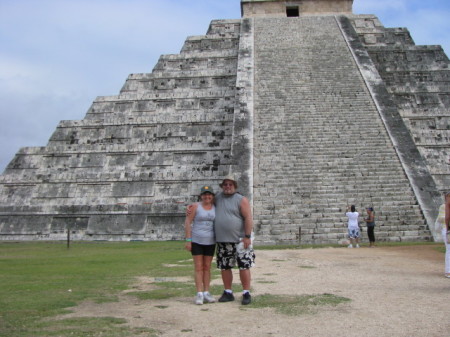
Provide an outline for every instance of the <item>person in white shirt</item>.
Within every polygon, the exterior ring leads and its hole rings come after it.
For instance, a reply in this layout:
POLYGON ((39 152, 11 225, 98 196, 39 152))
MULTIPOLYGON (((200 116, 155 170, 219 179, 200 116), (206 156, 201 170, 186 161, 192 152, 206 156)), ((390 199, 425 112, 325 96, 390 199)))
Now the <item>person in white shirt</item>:
POLYGON ((445 244, 446 248, 445 261, 445 276, 450 279, 450 248, 449 235, 448 237, 450 230, 450 192, 446 192, 445 195, 445 222, 442 228, 442 232, 443 240, 445 244))
POLYGON ((359 215, 354 205, 350 206, 348 206, 347 209, 346 215, 348 218, 348 233, 350 241, 348 248, 352 248, 356 243, 356 248, 359 248, 359 242, 360 232, 358 219, 359 215))

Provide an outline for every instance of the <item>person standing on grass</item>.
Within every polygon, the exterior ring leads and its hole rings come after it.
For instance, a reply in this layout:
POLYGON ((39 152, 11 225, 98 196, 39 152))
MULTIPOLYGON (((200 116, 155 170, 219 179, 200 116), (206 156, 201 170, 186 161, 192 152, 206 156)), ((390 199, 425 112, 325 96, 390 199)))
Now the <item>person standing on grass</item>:
POLYGON ((442 227, 442 234, 443 240, 445 244, 446 249, 445 258, 445 276, 450 279, 450 244, 449 240, 450 224, 450 191, 445 193, 445 222, 443 226, 442 227))
POLYGON ((209 292, 211 276, 210 270, 215 250, 215 244, 214 223, 215 217, 214 194, 213 188, 209 186, 202 186, 200 194, 200 202, 196 203, 191 206, 191 212, 186 216, 185 225, 185 232, 186 242, 185 247, 193 255, 195 274, 195 283, 197 291, 195 302, 197 305, 201 305, 205 302, 210 303, 216 302, 214 298, 209 292))
POLYGON ((356 248, 360 248, 359 243, 360 232, 358 220, 359 214, 356 210, 355 206, 351 204, 351 206, 347 208, 346 216, 348 217, 348 234, 350 241, 348 248, 353 248, 354 244, 356 244, 356 248))
POLYGON ((251 304, 250 286, 251 288, 251 275, 250 268, 254 266, 255 255, 252 244, 253 221, 250 203, 248 199, 237 192, 238 185, 233 175, 229 175, 225 177, 220 185, 222 191, 217 194, 215 199, 216 207, 215 234, 216 232, 217 252, 216 257, 217 263, 217 267, 221 272, 224 290, 218 302, 225 302, 234 301, 234 297, 232 289, 233 276, 232 269, 237 264, 243 291, 241 304, 246 305, 251 304))
MULTIPOLYGON (((251 296, 250 292, 251 284, 251 275, 250 268, 254 266, 255 256, 252 243, 253 229, 253 221, 250 203, 248 199, 237 192, 238 185, 233 175, 227 175, 219 186, 222 188, 222 192, 217 193, 215 197, 216 215, 214 224, 217 246, 217 251, 216 256, 217 268, 221 270, 221 273, 224 289, 222 296, 217 300, 220 302, 227 302, 235 300, 232 289, 233 277, 232 269, 237 265, 239 269, 239 274, 243 290, 242 297, 242 304, 247 305, 251 303, 251 296)), ((186 212, 187 216, 192 213, 192 207, 188 206, 186 212)))
POLYGON ((367 209, 366 207, 367 214, 367 218, 363 220, 365 221, 367 226, 367 230, 369 241, 369 247, 374 247, 375 245, 375 236, 374 232, 375 226, 375 221, 374 210, 372 207, 368 207, 367 209))

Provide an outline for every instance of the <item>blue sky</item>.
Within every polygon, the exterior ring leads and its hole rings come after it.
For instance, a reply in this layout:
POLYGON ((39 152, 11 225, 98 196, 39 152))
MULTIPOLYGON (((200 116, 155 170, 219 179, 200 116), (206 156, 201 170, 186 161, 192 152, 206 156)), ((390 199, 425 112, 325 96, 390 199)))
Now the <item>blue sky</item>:
MULTIPOLYGON (((82 119, 96 96, 117 95, 129 74, 151 72, 161 54, 178 54, 187 36, 205 34, 211 19, 240 19, 240 0, 0 0, 0 173, 21 147, 36 146, 45 146, 60 120, 73 120, 82 119)), ((354 0, 354 14, 376 14, 386 27, 408 27, 416 44, 440 44, 450 56, 450 0, 354 0)))

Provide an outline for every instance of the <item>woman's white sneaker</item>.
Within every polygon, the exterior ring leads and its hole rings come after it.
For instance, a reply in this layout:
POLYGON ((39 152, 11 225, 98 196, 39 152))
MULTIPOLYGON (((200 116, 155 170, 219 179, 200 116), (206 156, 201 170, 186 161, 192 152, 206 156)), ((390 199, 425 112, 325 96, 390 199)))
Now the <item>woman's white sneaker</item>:
POLYGON ((215 298, 208 292, 204 292, 203 294, 204 302, 209 303, 213 303, 215 302, 215 298))
POLYGON ((195 300, 195 304, 200 305, 202 305, 204 301, 204 298, 203 293, 199 292, 200 293, 197 293, 195 300))

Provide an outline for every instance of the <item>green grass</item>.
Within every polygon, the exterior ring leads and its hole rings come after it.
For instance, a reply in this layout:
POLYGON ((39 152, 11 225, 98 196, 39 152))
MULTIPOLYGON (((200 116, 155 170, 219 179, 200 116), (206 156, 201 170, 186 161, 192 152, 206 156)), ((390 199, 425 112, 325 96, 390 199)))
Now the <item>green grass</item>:
POLYGON ((92 337, 103 336, 126 337, 132 336, 135 337, 154 337, 159 336, 159 332, 153 329, 143 327, 137 328, 133 328, 126 325, 126 320, 112 317, 102 317, 100 318, 71 318, 57 321, 45 322, 37 324, 38 329, 33 332, 33 337, 48 336, 59 336, 92 337))
POLYGON ((309 295, 295 296, 265 294, 256 296, 249 307, 254 308, 274 308, 279 313, 291 316, 293 316, 316 313, 318 307, 329 306, 334 307, 342 303, 350 302, 349 298, 341 297, 331 294, 309 295))
POLYGON ((442 244, 441 244, 435 248, 436 250, 444 254, 445 254, 446 250, 445 246, 442 244))
MULTIPOLYGON (((46 318, 67 312, 70 308, 85 300, 98 302, 117 301, 117 296, 120 291, 128 288, 136 276, 147 275, 154 277, 192 276, 192 262, 186 261, 191 258, 180 242, 159 242, 145 243, 141 242, 125 243, 72 243, 69 250, 64 243, 0 243, 0 336, 17 337, 38 336, 35 330, 36 324, 46 318), (176 265, 176 267, 164 267, 165 264, 176 265)), ((122 336, 123 327, 119 327, 116 334, 109 332, 107 336, 122 336)), ((57 323, 47 323, 47 329, 51 325, 57 323)))
MULTIPOLYGON (((155 278, 157 287, 151 291, 129 293, 143 300, 174 297, 191 297, 195 292, 194 282, 176 282, 175 277, 193 277, 193 268, 190 254, 184 250, 184 242, 132 242, 114 243, 102 242, 73 242, 68 250, 64 242, 38 242, 0 243, 0 337, 79 336, 106 336, 110 337, 133 336, 154 336, 157 332, 149 328, 137 329, 127 326, 124 320, 112 317, 53 320, 56 315, 70 312, 71 308, 87 300, 99 303, 118 301, 118 296, 122 290, 129 289, 138 276, 150 276, 155 278)), ((305 311, 300 310, 301 299, 289 297, 272 298, 268 295, 255 297, 252 307, 277 306, 276 310, 292 312, 307 312, 324 301, 331 305, 333 297, 324 297, 315 305, 317 299, 309 299, 304 306, 310 308, 305 311), (279 304, 278 299, 284 299, 279 304)), ((275 249, 310 248, 305 246, 258 246, 256 250, 267 249, 275 249)), ((211 290, 213 294, 220 294, 223 286, 213 286, 211 290)), ((213 267, 212 278, 220 278, 220 273, 213 267)), ((379 245, 410 245, 419 243, 387 244, 380 243, 379 245)), ((443 244, 436 244, 436 249, 443 252, 443 244)), ((263 275, 272 275, 275 273, 267 273, 263 275)), ((165 306, 159 306, 162 311, 165 306)))

